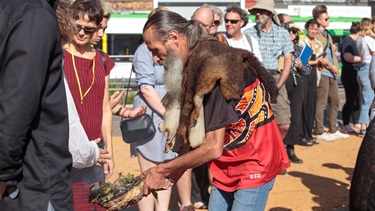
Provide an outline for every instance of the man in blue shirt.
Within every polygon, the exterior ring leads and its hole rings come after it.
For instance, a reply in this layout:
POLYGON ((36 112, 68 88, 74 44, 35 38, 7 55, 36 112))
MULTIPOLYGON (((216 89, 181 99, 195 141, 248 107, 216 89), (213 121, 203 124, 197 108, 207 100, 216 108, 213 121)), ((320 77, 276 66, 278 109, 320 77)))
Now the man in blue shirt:
POLYGON ((253 27, 244 31, 244 34, 248 34, 255 38, 259 43, 261 55, 263 59, 262 65, 269 71, 270 71, 276 80, 279 91, 279 95, 277 98, 277 103, 271 105, 273 111, 277 122, 280 133, 283 139, 288 131, 290 124, 290 110, 288 96, 284 84, 290 74, 292 62, 292 53, 294 50, 293 45, 289 37, 289 33, 285 29, 278 26, 279 22, 274 9, 274 4, 273 0, 259 0, 254 7, 249 10, 250 13, 256 16, 256 25, 253 27), (278 67, 278 63, 280 55, 284 55, 283 69, 281 73, 278 67))

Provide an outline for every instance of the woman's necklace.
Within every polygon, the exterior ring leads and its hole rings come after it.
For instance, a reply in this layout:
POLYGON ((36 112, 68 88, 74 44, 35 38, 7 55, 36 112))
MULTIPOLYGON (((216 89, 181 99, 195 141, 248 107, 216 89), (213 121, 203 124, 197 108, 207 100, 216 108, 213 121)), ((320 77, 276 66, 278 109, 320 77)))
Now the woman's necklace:
POLYGON ((314 54, 316 54, 316 45, 315 38, 312 38, 308 36, 306 36, 307 38, 307 43, 311 49, 312 49, 314 54))
POLYGON ((70 51, 71 51, 73 67, 74 69, 77 82, 80 96, 81 102, 81 104, 83 104, 83 100, 86 95, 87 97, 87 95, 90 91, 93 86, 95 78, 95 56, 94 56, 92 68, 92 73, 93 77, 92 78, 92 82, 90 86, 83 95, 82 92, 82 90, 78 73, 75 63, 74 55, 73 50, 73 48, 71 44, 70 47, 70 51))

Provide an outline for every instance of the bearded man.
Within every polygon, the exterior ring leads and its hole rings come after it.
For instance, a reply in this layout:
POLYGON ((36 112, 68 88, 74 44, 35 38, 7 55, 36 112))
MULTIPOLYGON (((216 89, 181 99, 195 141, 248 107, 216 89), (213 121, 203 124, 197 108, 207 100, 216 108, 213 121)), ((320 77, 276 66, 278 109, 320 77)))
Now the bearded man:
POLYGON ((245 50, 232 48, 209 36, 201 35, 202 31, 199 23, 193 20, 188 21, 178 14, 170 11, 161 11, 154 14, 146 23, 143 30, 144 40, 148 48, 152 52, 154 62, 164 65, 166 69, 165 83, 169 91, 163 99, 163 103, 166 109, 164 122, 158 127, 163 131, 168 131, 166 150, 172 150, 178 152, 180 156, 168 162, 160 164, 142 173, 145 183, 144 194, 148 195, 153 190, 170 187, 180 174, 187 169, 207 163, 213 175, 212 189, 209 204, 209 210, 262 210, 265 206, 269 192, 273 186, 275 178, 280 172, 290 166, 269 102, 275 100, 278 92, 275 81, 268 71, 262 67, 260 63, 253 54, 245 50))
POLYGON ((290 39, 288 31, 283 28, 278 26, 279 22, 274 6, 274 0, 258 0, 257 3, 248 11, 253 15, 255 15, 256 25, 242 32, 253 37, 258 41, 260 47, 260 51, 263 61, 263 65, 274 77, 277 82, 277 86, 279 90, 279 95, 277 99, 277 103, 271 105, 274 112, 280 133, 283 139, 284 139, 289 129, 291 116, 290 105, 287 92, 285 87, 285 83, 290 74, 292 65, 292 53, 294 50, 293 45, 290 39), (283 68, 279 71, 279 57, 283 55, 284 60, 282 63, 283 68))

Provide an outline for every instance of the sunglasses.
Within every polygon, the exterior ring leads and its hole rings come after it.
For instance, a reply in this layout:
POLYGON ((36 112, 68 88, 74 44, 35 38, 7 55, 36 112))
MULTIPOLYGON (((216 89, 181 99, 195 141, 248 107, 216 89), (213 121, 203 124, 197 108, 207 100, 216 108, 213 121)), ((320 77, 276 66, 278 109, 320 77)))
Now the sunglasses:
POLYGON ((289 32, 292 32, 294 34, 298 34, 298 30, 289 30, 289 32))
POLYGON ((91 34, 93 33, 97 30, 97 26, 96 28, 84 26, 77 24, 76 23, 77 31, 77 32, 81 32, 79 31, 83 30, 85 34, 91 34))
POLYGON ((250 12, 251 15, 255 15, 259 13, 260 14, 264 14, 268 11, 267 10, 259 9, 252 9, 250 12))
POLYGON ((234 20, 224 19, 225 23, 231 22, 229 23, 233 24, 237 24, 240 20, 234 20))
POLYGON ((330 18, 325 18, 327 19, 323 19, 326 21, 330 20, 330 18))
POLYGON ((292 28, 294 29, 289 29, 289 32, 292 32, 294 34, 298 34, 298 29, 296 29, 292 28))
POLYGON ((218 26, 222 23, 221 22, 220 20, 215 20, 213 24, 213 25, 218 26))

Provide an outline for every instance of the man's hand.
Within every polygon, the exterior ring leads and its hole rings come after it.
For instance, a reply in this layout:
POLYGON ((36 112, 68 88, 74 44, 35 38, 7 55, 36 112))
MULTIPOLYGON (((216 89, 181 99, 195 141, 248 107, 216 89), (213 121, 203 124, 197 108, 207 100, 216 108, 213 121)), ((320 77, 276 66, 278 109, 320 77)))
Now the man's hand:
POLYGON ((338 76, 340 71, 338 67, 336 66, 332 66, 331 70, 334 75, 334 76, 338 76))
POLYGON ((174 184, 173 180, 166 178, 162 173, 158 172, 158 166, 156 166, 147 170, 141 174, 141 177, 144 181, 144 191, 143 195, 146 196, 150 194, 152 190, 166 189, 170 188, 174 184))
POLYGON ((125 92, 125 90, 121 91, 122 92, 118 91, 117 91, 113 93, 110 97, 110 106, 112 110, 112 113, 115 114, 113 113, 117 111, 113 111, 114 108, 118 105, 120 100, 124 94, 125 92))
POLYGON ((128 118, 136 118, 142 116, 146 113, 147 107, 148 106, 144 105, 139 107, 138 107, 131 110, 130 111, 128 115, 128 118))
POLYGON ((325 57, 319 60, 319 65, 322 66, 328 66, 330 62, 329 62, 328 58, 325 57))
POLYGON ((3 184, 0 184, 0 201, 2 199, 5 192, 7 188, 7 185, 3 184))

